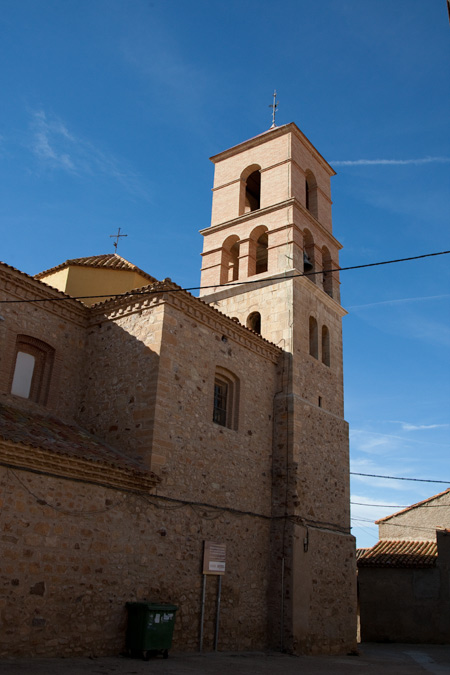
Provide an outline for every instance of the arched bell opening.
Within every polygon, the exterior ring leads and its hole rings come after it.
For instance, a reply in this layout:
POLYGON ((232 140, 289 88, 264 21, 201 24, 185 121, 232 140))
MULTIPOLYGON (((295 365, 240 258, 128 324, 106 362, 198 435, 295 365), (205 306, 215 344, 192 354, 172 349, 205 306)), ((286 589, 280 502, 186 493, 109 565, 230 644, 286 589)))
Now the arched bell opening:
POLYGON ((222 248, 220 283, 222 284, 237 280, 239 276, 239 256, 240 240, 236 235, 232 235, 224 241, 222 248))
POLYGON ((308 230, 304 230, 303 237, 304 241, 303 250, 303 271, 308 277, 311 281, 316 282, 314 273, 312 274, 315 270, 315 250, 314 241, 311 232, 308 230))
POLYGON ((261 167, 258 165, 251 165, 244 170, 241 175, 241 190, 239 210, 239 216, 260 209, 261 197, 261 175, 260 171, 261 167))
POLYGON ((317 182, 315 176, 309 169, 305 174, 305 205, 307 210, 316 218, 318 218, 318 197, 317 182))
POLYGON ((331 297, 333 297, 333 278, 331 270, 332 270, 332 262, 330 253, 327 247, 322 247, 322 268, 323 272, 322 276, 323 286, 323 290, 331 297))

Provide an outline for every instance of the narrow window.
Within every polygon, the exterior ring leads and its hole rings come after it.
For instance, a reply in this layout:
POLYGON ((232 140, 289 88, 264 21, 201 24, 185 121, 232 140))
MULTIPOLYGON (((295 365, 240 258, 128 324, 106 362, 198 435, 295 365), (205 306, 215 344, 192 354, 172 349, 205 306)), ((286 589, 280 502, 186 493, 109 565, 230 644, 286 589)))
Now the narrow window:
POLYGON ((261 332, 261 316, 259 312, 253 312, 248 316, 246 324, 247 328, 248 328, 253 331, 260 334, 261 332))
POLYGON ((54 357, 54 350, 51 346, 36 338, 24 335, 17 335, 14 365, 10 381, 11 383, 10 389, 11 393, 22 398, 26 398, 45 405, 47 400, 49 389, 54 357))
POLYGON ((232 372, 217 366, 214 383, 213 414, 213 422, 221 426, 237 430, 238 420, 239 392, 239 380, 232 372))
POLYGON ((317 359, 318 357, 318 327, 317 322, 315 318, 311 316, 309 319, 309 351, 310 355, 317 359))
POLYGON ((227 426, 227 410, 228 388, 228 384, 216 377, 214 387, 214 407, 213 420, 214 422, 223 426, 227 426))
POLYGON ((321 342, 322 352, 322 361, 325 366, 330 366, 330 342, 329 331, 327 326, 322 326, 322 338, 321 342))

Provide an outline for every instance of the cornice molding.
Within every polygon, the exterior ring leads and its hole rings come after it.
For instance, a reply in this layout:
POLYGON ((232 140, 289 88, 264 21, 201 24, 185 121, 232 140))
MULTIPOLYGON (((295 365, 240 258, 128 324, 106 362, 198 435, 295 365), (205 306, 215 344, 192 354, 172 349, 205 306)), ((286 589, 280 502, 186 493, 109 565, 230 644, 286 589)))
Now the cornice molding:
POLYGON ((49 300, 49 302, 40 302, 35 304, 42 307, 48 312, 68 321, 71 321, 80 325, 86 324, 88 308, 77 300, 55 289, 44 283, 8 266, 0 266, 0 285, 4 295, 14 296, 8 299, 15 299, 24 301, 25 306, 26 301, 37 300, 49 300))
MULTIPOLYGON (((322 236, 326 237, 330 242, 340 250, 344 247, 314 216, 295 196, 287 200, 263 209, 256 210, 219 224, 205 228, 198 232, 204 236, 237 226, 249 221, 264 218, 264 216, 275 211, 292 207, 297 208, 303 215, 307 217, 311 224, 321 232, 322 236)), ((288 228, 293 225, 288 223, 269 230, 269 234, 278 230, 288 228)), ((209 254, 211 251, 204 251, 201 255, 209 254)))
POLYGON ((236 342, 269 360, 276 363, 282 350, 258 334, 243 326, 238 324, 229 317, 200 299, 183 290, 171 281, 167 280, 140 290, 141 296, 137 295, 135 299, 129 296, 111 300, 91 308, 90 324, 115 320, 160 305, 166 304, 172 306, 231 340, 236 342), (156 291, 155 295, 144 296, 146 288, 149 292, 156 291))
POLYGON ((116 489, 122 489, 148 492, 158 486, 161 479, 154 473, 116 467, 105 462, 95 462, 58 453, 54 453, 49 450, 6 441, 0 439, 0 465, 17 470, 26 470, 38 473, 43 473, 56 478, 69 479, 116 489))

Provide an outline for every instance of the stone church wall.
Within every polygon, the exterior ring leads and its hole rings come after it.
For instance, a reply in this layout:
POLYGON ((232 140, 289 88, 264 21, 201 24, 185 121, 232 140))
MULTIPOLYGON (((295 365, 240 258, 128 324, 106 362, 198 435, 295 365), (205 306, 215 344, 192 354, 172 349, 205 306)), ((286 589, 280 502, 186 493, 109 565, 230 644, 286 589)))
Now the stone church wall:
MULTIPOLYGON (((198 646, 202 579, 201 572, 203 539, 227 544, 227 567, 222 586, 219 649, 263 649, 267 642, 267 592, 270 549, 268 520, 204 507, 175 504, 147 495, 137 495, 87 484, 1 468, 0 473, 1 497, 0 534, 2 549, 0 612, 0 655, 85 655, 118 654, 124 649, 126 621, 125 601, 144 600, 175 603, 179 608, 176 618, 173 649, 196 650, 198 646)), ((216 607, 217 577, 210 577, 207 584, 204 648, 208 650, 213 647, 216 607)))

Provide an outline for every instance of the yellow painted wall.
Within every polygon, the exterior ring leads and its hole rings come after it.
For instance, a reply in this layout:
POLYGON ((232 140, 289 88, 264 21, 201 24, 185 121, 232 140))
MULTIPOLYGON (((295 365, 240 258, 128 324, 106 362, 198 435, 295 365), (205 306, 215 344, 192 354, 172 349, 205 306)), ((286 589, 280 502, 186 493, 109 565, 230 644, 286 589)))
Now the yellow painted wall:
POLYGON ((150 284, 150 280, 134 271, 77 266, 72 266, 41 278, 44 282, 74 297, 82 298, 82 302, 87 305, 106 300, 114 295, 126 292, 150 284), (95 296, 93 297, 82 297, 84 296, 95 296))

